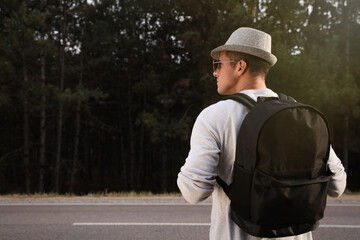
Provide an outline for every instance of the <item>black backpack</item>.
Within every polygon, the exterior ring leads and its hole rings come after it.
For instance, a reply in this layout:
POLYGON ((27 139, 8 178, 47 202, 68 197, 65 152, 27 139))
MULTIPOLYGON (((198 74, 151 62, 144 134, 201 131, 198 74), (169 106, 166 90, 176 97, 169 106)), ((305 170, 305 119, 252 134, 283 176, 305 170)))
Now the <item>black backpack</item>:
POLYGON ((279 93, 279 98, 271 98, 259 97, 257 102, 245 94, 238 93, 224 98, 236 100, 250 109, 243 121, 238 135, 235 161, 233 171, 233 181, 229 186, 217 176, 217 181, 231 200, 231 216, 233 221, 248 234, 259 237, 281 237, 301 234, 316 229, 318 225, 318 220, 322 218, 326 204, 328 185, 332 174, 327 165, 330 147, 330 137, 328 123, 323 114, 311 106, 297 102, 292 98, 279 93))

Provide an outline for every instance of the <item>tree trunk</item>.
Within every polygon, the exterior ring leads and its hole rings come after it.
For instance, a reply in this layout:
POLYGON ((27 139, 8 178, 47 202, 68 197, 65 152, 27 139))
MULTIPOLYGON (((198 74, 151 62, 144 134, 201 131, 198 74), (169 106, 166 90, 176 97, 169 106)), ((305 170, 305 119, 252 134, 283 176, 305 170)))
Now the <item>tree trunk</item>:
MULTIPOLYGON (((77 170, 79 150, 80 130, 81 110, 81 101, 80 98, 77 102, 76 112, 75 129, 74 148, 74 154, 72 170, 71 175, 69 191, 71 194, 73 191, 73 187, 75 183, 75 177, 77 170)), ((81 88, 82 82, 82 74, 83 76, 82 69, 83 65, 81 61, 81 70, 79 84, 79 89, 81 88)))
MULTIPOLYGON (((350 21, 349 17, 350 15, 350 6, 349 8, 350 1, 343 0, 342 5, 343 12, 342 21, 343 21, 345 34, 344 33, 345 41, 345 73, 346 81, 348 81, 350 77, 350 21), (347 3, 345 6, 345 2, 347 3)), ((346 172, 348 169, 348 154, 349 148, 348 144, 349 126, 349 114, 345 114, 344 119, 344 124, 343 145, 343 162, 346 172)))
POLYGON ((132 115, 132 99, 131 101, 132 96, 130 83, 130 79, 129 78, 128 93, 128 106, 127 104, 128 110, 128 136, 130 147, 129 169, 129 175, 128 173, 129 181, 129 186, 130 190, 134 190, 135 188, 135 160, 136 162, 135 153, 135 138, 133 122, 132 115))
POLYGON ((125 191, 129 191, 129 186, 128 169, 128 165, 126 155, 125 153, 124 138, 123 134, 121 132, 120 137, 120 144, 121 154, 120 161, 121 169, 121 174, 123 181, 123 185, 125 189, 125 191))
POLYGON ((46 88, 46 73, 45 75, 46 67, 45 56, 43 52, 41 54, 41 90, 42 94, 41 99, 41 103, 40 124, 40 154, 39 161, 40 165, 39 176, 39 192, 42 193, 44 192, 44 168, 46 160, 46 88))
POLYGON ((259 2, 258 4, 258 0, 253 0, 252 5, 252 10, 251 8, 252 14, 252 16, 253 22, 257 22, 257 18, 258 6, 259 2))
MULTIPOLYGON (((77 101, 76 113, 75 128, 74 149, 74 154, 73 163, 70 181, 69 192, 72 193, 73 191, 73 187, 75 183, 75 178, 78 166, 78 162, 80 134, 81 108, 81 101, 79 98, 77 101)), ((81 91, 83 79, 83 69, 84 63, 83 65, 84 59, 84 51, 85 50, 81 49, 80 71, 80 74, 78 86, 78 91, 81 91)), ((83 43, 84 45, 84 36, 86 23, 83 29, 82 28, 82 33, 83 43)))
MULTIPOLYGON (((137 168, 137 180, 136 178, 137 186, 137 190, 139 191, 143 190, 143 186, 141 184, 143 181, 145 172, 143 172, 144 166, 143 167, 144 161, 144 150, 145 130, 145 124, 142 120, 141 122, 140 137, 139 149, 139 153, 138 158, 139 158, 137 168)), ((145 20, 144 31, 145 40, 143 46, 143 52, 146 53, 147 51, 147 44, 149 41, 148 32, 149 34, 149 23, 147 14, 146 12, 144 16, 145 20)), ((142 97, 142 106, 143 112, 146 108, 146 101, 147 95, 146 91, 144 91, 142 97)), ((147 54, 145 54, 144 57, 144 63, 149 63, 147 54)), ((140 77, 142 78, 146 78, 143 73, 143 71, 141 71, 140 77)))
MULTIPOLYGON (((124 102, 122 98, 124 96, 120 94, 117 94, 117 111, 118 127, 120 131, 118 135, 120 151, 120 156, 118 160, 119 162, 118 174, 122 177, 122 182, 123 190, 125 191, 129 191, 129 174, 128 167, 129 163, 128 162, 127 153, 125 145, 126 127, 126 116, 124 104, 120 104, 124 102)), ((121 84, 117 84, 117 92, 120 93, 124 91, 125 90, 121 87, 125 87, 121 84)))
POLYGON ((169 171, 167 162, 168 160, 168 148, 166 143, 164 147, 163 146, 162 158, 162 162, 161 173, 162 177, 161 182, 162 180, 161 188, 163 189, 161 189, 163 193, 167 192, 168 188, 168 171, 169 171))
POLYGON ((30 194, 31 189, 30 188, 31 183, 30 176, 30 153, 29 147, 30 149, 29 142, 29 103, 28 84, 27 66, 26 62, 24 49, 23 48, 22 57, 22 66, 24 82, 24 113, 23 117, 24 123, 24 158, 25 180, 25 190, 26 194, 30 194))
POLYGON ((348 169, 348 143, 349 125, 349 117, 350 116, 346 115, 344 117, 344 125, 343 142, 343 164, 346 172, 348 169))
POLYGON ((55 192, 59 193, 60 191, 60 174, 61 156, 61 149, 62 143, 61 145, 62 137, 62 130, 63 112, 63 104, 61 103, 59 103, 58 115, 57 140, 56 155, 56 159, 55 178, 55 192))
POLYGON ((141 123, 141 131, 139 151, 139 160, 137 168, 137 190, 139 190, 139 191, 143 190, 141 184, 144 174, 143 169, 144 151, 144 147, 145 129, 145 124, 143 123, 141 123))
MULTIPOLYGON (((55 180, 55 190, 58 194, 60 191, 60 178, 61 156, 62 136, 63 114, 63 104, 61 96, 60 95, 59 104, 58 114, 57 141, 56 157, 55 180)), ((66 32, 66 18, 64 13, 63 4, 61 7, 62 20, 61 27, 61 38, 62 42, 60 42, 60 94, 62 94, 64 89, 65 64, 65 46, 66 36, 65 38, 66 32)))
POLYGON ((85 187, 85 192, 89 192, 90 187, 90 183, 92 179, 92 166, 91 162, 92 156, 92 150, 89 146, 89 130, 88 123, 85 123, 84 140, 84 165, 85 165, 87 170, 85 170, 86 174, 85 187))
POLYGON ((135 185, 136 187, 135 180, 135 159, 136 161, 135 154, 135 138, 134 133, 132 120, 130 116, 129 117, 129 134, 130 152, 130 157, 129 162, 130 160, 129 173, 129 180, 130 190, 135 190, 135 185))

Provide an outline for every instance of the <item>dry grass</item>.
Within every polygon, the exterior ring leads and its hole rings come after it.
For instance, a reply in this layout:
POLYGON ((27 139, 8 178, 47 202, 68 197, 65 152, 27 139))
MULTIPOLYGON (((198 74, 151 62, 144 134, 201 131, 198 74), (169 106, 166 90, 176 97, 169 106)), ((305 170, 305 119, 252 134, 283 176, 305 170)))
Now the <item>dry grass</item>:
POLYGON ((135 197, 133 198, 138 197, 138 198, 143 197, 181 197, 181 194, 176 192, 172 193, 165 193, 157 194, 150 192, 136 192, 133 191, 129 192, 102 192, 90 193, 86 195, 65 194, 49 193, 45 193, 41 194, 37 193, 33 194, 8 194, 0 195, 0 199, 3 198, 19 198, 17 199, 26 198, 50 198, 65 197, 69 198, 76 197, 135 197))

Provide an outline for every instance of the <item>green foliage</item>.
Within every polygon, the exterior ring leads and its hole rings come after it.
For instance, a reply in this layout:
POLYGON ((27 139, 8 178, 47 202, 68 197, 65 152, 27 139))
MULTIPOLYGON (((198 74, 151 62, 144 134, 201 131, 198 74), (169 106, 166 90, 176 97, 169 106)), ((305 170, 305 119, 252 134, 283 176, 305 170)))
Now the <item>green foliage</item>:
MULTIPOLYGON (((22 148, 23 138, 21 117, 23 109, 24 89, 29 89, 29 100, 31 131, 31 160, 33 176, 37 176, 37 154, 39 150, 39 119, 42 99, 46 97, 47 143, 46 175, 51 179, 54 172, 54 150, 56 146, 58 103, 62 101, 64 108, 63 168, 64 173, 63 188, 67 189, 69 171, 74 153, 75 121, 80 115, 80 136, 79 171, 77 192, 142 190, 149 191, 177 190, 175 180, 179 168, 186 157, 192 125, 201 109, 219 99, 216 89, 216 80, 212 75, 210 52, 213 48, 224 43, 232 32, 239 27, 253 27, 267 32, 272 36, 273 46, 272 52, 277 56, 279 62, 270 70, 266 85, 276 91, 291 95, 302 102, 314 105, 327 114, 336 136, 341 136, 343 131, 343 115, 349 116, 352 133, 349 139, 353 156, 358 156, 360 100, 360 44, 359 1, 346 1, 350 6, 342 6, 343 1, 331 0, 260 0, 226 1, 204 0, 195 1, 175 0, 94 1, 91 5, 84 0, 44 1, 5 0, 0 2, 0 112, 5 116, 0 125, 8 127, 0 128, 1 142, 0 156, 6 156, 6 161, 0 162, 0 172, 14 172, 15 177, 3 174, 5 179, 21 179, 22 155, 17 150, 22 148), (66 38, 65 57, 65 90, 61 93, 59 86, 60 75, 59 50, 62 46, 61 38, 66 38), (40 56, 45 56, 46 86, 42 89, 40 56), (23 64, 26 63, 29 82, 25 85, 23 79, 23 64), (63 36, 62 22, 66 22, 63 36)), ((0 191, 22 191, 23 185, 0 186, 0 191)), ((46 189, 51 192, 54 184, 49 180, 46 189)), ((337 149, 342 149, 341 140, 337 140, 337 149)))
POLYGON ((9 100, 9 97, 6 95, 0 92, 0 107, 1 107, 7 104, 9 100))
POLYGON ((83 103, 87 103, 90 99, 94 99, 97 103, 98 101, 106 99, 109 95, 105 93, 98 88, 94 89, 89 89, 82 87, 76 89, 73 93, 72 89, 68 88, 65 89, 64 92, 60 93, 61 92, 57 91, 58 96, 62 101, 67 102, 74 102, 79 101, 83 103))

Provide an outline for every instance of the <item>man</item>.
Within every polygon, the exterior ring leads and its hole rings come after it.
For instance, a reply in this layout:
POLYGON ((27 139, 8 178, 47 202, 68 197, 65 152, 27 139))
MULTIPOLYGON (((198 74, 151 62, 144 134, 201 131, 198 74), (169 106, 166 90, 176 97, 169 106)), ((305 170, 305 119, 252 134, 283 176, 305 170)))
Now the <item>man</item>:
MULTIPOLYGON (((233 222, 230 216, 230 200, 216 181, 217 175, 229 185, 232 181, 233 165, 235 158, 237 136, 242 122, 248 111, 246 107, 233 100, 224 100, 210 106, 203 110, 198 117, 194 125, 191 138, 191 149, 184 165, 178 175, 177 184, 183 196, 189 203, 196 204, 212 195, 212 205, 210 234, 210 239, 224 240, 229 239, 259 239, 244 232, 233 222)), ((269 97, 278 97, 276 93, 266 87, 265 78, 270 68, 276 63, 277 59, 271 52, 271 36, 261 31, 250 28, 240 28, 233 32, 226 44, 212 50, 211 55, 214 60, 214 70, 213 74, 217 79, 217 92, 222 95, 228 95, 240 92, 246 94, 255 100, 260 96, 269 97)), ((328 164, 330 169, 334 174, 331 180, 328 194, 333 197, 338 197, 344 192, 346 184, 346 174, 340 160, 331 148, 328 164)), ((312 239, 311 231, 300 235, 282 238, 280 239, 312 239)))

